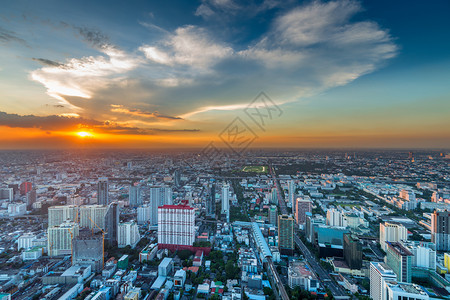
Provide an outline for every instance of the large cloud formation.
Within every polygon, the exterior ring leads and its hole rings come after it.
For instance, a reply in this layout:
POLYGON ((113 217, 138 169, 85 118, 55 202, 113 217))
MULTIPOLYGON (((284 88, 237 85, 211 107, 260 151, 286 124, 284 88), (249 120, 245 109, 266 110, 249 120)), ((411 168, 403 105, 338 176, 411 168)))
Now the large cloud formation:
MULTIPOLYGON (((344 85, 378 68, 397 54, 398 49, 388 31, 371 21, 352 21, 353 17, 362 10, 359 2, 348 0, 339 0, 327 2, 315 1, 305 5, 283 10, 271 22, 269 27, 259 37, 244 45, 218 39, 218 35, 207 26, 185 24, 171 32, 164 31, 164 36, 159 40, 138 44, 133 52, 127 52, 114 45, 101 33, 79 29, 79 33, 99 51, 98 55, 71 59, 61 64, 48 59, 39 59, 45 66, 31 72, 30 77, 45 86, 47 93, 83 116, 118 119, 126 117, 142 121, 150 117, 159 122, 176 122, 182 120, 180 116, 191 118, 208 111, 240 108, 262 89, 269 89, 280 103, 291 102, 333 87, 344 85)), ((244 14, 246 9, 230 1, 205 1, 201 3, 195 14, 207 19, 218 11, 244 14)), ((276 1, 265 1, 259 10, 269 10, 281 5, 276 1)))

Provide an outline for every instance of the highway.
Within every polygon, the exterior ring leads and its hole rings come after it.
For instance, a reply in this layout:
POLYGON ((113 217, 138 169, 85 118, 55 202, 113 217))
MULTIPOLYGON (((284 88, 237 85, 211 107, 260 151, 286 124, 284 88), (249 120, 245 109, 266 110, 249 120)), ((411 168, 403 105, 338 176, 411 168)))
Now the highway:
MULTIPOLYGON (((294 236, 294 243, 299 249, 302 253, 307 262, 312 269, 312 271, 316 273, 320 281, 322 286, 330 290, 334 298, 343 299, 349 299, 346 292, 340 285, 336 283, 317 261, 315 257, 311 253, 298 236, 300 230, 296 230, 294 236)), ((279 207, 282 214, 287 214, 288 212, 284 198, 284 192, 281 187, 273 166, 269 163, 269 170, 270 174, 274 180, 278 193, 279 207)))

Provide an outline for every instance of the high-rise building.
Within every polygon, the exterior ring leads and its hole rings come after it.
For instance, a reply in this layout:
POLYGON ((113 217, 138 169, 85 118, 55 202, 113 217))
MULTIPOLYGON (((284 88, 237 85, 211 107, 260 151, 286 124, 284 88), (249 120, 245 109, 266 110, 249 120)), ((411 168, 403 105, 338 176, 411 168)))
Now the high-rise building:
POLYGON ((222 203, 221 207, 221 211, 222 217, 223 215, 228 223, 229 219, 230 208, 229 193, 230 193, 228 184, 224 184, 222 187, 221 199, 222 203))
POLYGON ((390 280, 396 280, 396 275, 392 269, 384 263, 380 262, 370 262, 370 298, 374 300, 387 300, 386 296, 385 281, 390 280))
POLYGON ((350 269, 361 269, 362 267, 362 246, 357 236, 349 233, 345 233, 343 237, 344 241, 344 258, 346 262, 350 269))
POLYGON ((308 241, 313 244, 316 244, 317 236, 316 229, 321 225, 325 225, 326 221, 326 220, 323 216, 319 215, 314 215, 314 216, 310 213, 306 213, 306 214, 305 234, 308 241))
POLYGON ((131 246, 131 248, 134 248, 140 240, 140 236, 139 231, 137 224, 133 221, 129 222, 121 223, 119 223, 118 230, 118 247, 121 248, 128 246, 131 246))
POLYGON ((277 206, 273 205, 271 205, 268 212, 268 218, 269 224, 276 226, 278 225, 278 211, 277 206))
POLYGON ((14 200, 14 192, 13 188, 4 188, 0 189, 0 200, 5 200, 11 202, 14 200))
POLYGON ((26 196, 27 210, 31 210, 32 208, 33 203, 35 203, 37 199, 36 190, 34 189, 32 189, 26 193, 26 196))
POLYGON ((397 276, 397 280, 401 282, 411 282, 412 274, 412 258, 413 254, 399 242, 386 242, 387 246, 385 261, 388 266, 392 269, 397 276))
POLYGON ((215 213, 216 207, 215 201, 216 195, 215 184, 213 181, 209 186, 209 195, 206 200, 206 214, 211 217, 215 217, 215 213))
POLYGON ((274 187, 271 189, 270 200, 270 204, 278 205, 278 191, 276 187, 274 187))
POLYGON ((71 222, 65 222, 61 224, 47 228, 48 244, 48 253, 49 257, 63 255, 68 255, 72 254, 72 240, 78 236, 79 232, 79 228, 78 224, 71 222))
POLYGON ((79 207, 80 227, 88 228, 93 229, 99 229, 106 230, 105 220, 105 216, 109 207, 105 205, 85 205, 79 207))
POLYGON ((24 182, 20 184, 20 195, 24 196, 28 192, 32 189, 32 183, 30 182, 24 182))
POLYGON ((327 219, 327 225, 333 226, 337 226, 339 227, 344 226, 343 221, 343 216, 342 212, 335 208, 329 208, 327 211, 326 221, 327 219))
POLYGON ((102 177, 98 180, 97 199, 97 204, 102 205, 108 205, 109 203, 109 189, 108 178, 106 177, 102 177))
POLYGON ((450 211, 444 210, 446 211, 439 211, 435 210, 432 215, 431 224, 431 241, 436 244, 436 251, 450 251, 450 211))
POLYGON ((113 202, 108 207, 105 217, 105 225, 106 229, 105 240, 109 245, 117 245, 118 239, 118 228, 120 216, 119 206, 117 203, 113 202))
POLYGON ((158 207, 160 206, 173 204, 172 193, 172 189, 168 187, 153 187, 151 188, 150 189, 150 198, 151 214, 150 225, 154 225, 158 223, 158 207))
POLYGON ((18 246, 17 248, 18 250, 23 249, 27 250, 28 249, 32 247, 33 247, 33 240, 37 239, 36 238, 36 235, 29 233, 28 233, 20 236, 17 241, 18 246))
POLYGON ((292 207, 293 212, 296 213, 297 208, 295 205, 295 184, 294 180, 288 180, 288 207, 292 207))
POLYGON ((137 221, 138 225, 142 225, 148 223, 146 222, 150 222, 151 216, 151 206, 147 204, 145 204, 137 208, 137 221))
POLYGON ((136 207, 142 204, 141 191, 141 189, 139 185, 137 184, 133 184, 130 186, 129 193, 129 206, 132 207, 136 207))
POLYGON ((306 221, 306 213, 312 213, 312 203, 310 199, 306 198, 297 198, 296 201, 296 206, 295 213, 296 221, 298 225, 304 225, 306 221))
POLYGON ((278 242, 281 255, 282 254, 292 255, 294 248, 294 219, 289 215, 278 215, 278 242))
POLYGON ((182 185, 181 177, 181 173, 179 169, 176 169, 174 172, 173 177, 173 181, 175 186, 177 187, 181 187, 182 185))
POLYGON ((79 230, 79 235, 73 239, 73 254, 72 265, 90 265, 93 272, 99 272, 103 269, 104 255, 104 237, 102 232, 98 230, 95 231, 87 229, 79 230))
POLYGON ((413 255, 412 260, 412 267, 416 267, 429 269, 434 270, 436 269, 436 250, 435 252, 436 245, 430 242, 408 241, 410 242, 402 242, 402 245, 408 249, 413 255))
POLYGON ((384 222, 386 223, 380 223, 380 243, 381 247, 385 252, 387 247, 386 244, 387 241, 394 242, 399 242, 403 240, 407 241, 407 229, 401 224, 394 223, 388 222, 384 222))
POLYGON ((158 208, 158 247, 173 247, 170 245, 192 246, 195 239, 195 215, 194 208, 186 205, 165 205, 158 208))
POLYGON ((77 218, 78 212, 78 207, 76 206, 71 205, 67 206, 53 206, 48 208, 48 227, 53 227, 51 226, 59 225, 67 221, 76 222, 78 222, 77 218))

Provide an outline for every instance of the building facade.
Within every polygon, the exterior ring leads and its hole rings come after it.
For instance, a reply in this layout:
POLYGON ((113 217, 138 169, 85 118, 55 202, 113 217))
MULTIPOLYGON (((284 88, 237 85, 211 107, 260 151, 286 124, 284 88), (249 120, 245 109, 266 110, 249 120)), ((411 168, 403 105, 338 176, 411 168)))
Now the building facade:
POLYGON ((192 246, 195 240, 195 215, 194 208, 187 205, 165 205, 158 208, 158 245, 177 245, 192 246))
POLYGON ((289 215, 278 215, 278 244, 281 254, 292 254, 294 250, 294 219, 289 215))
POLYGON ((103 177, 99 178, 97 186, 97 204, 102 205, 108 205, 109 203, 109 187, 108 178, 106 177, 103 177))
POLYGON ((431 241, 436 244, 436 250, 441 251, 450 251, 450 211, 444 210, 446 211, 434 211, 431 217, 431 241))
POLYGON ((380 223, 380 243, 381 247, 385 252, 387 247, 386 243, 387 241, 394 242, 406 241, 407 239, 407 231, 406 227, 401 224, 386 222, 384 223, 380 223))

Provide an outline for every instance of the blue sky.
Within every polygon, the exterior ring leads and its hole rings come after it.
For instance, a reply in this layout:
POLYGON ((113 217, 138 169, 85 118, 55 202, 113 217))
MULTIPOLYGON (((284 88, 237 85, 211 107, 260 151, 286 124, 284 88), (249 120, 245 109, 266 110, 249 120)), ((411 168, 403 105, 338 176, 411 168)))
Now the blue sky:
POLYGON ((188 1, 11 1, 4 5, 0 14, 0 112, 0 126, 20 129, 20 118, 28 114, 37 118, 31 126, 47 133, 67 130, 66 125, 80 123, 90 130, 133 136, 133 132, 151 136, 171 133, 172 137, 188 136, 191 143, 200 142, 217 133, 261 91, 265 91, 285 112, 283 118, 277 121, 259 142, 261 146, 277 144, 289 146, 397 147, 450 147, 447 115, 450 108, 450 21, 447 16, 450 6, 448 1, 326 1, 262 1, 204 0, 188 1), (57 121, 49 122, 47 116, 56 116, 57 121))

